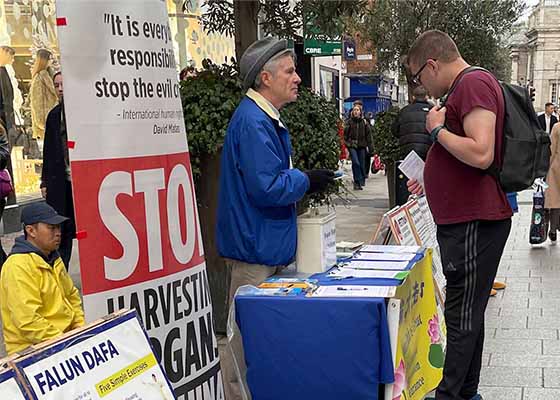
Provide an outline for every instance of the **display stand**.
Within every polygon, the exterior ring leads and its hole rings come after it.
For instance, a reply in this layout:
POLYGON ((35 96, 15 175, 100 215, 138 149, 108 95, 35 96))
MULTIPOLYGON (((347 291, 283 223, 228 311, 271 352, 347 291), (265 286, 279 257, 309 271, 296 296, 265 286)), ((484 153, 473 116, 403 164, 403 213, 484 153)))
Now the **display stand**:
POLYGON ((416 245, 433 249, 433 260, 432 271, 435 285, 435 289, 439 307, 443 310, 443 306, 445 299, 445 290, 446 282, 441 261, 441 257, 439 247, 436 236, 436 227, 427 203, 425 196, 411 200, 402 206, 396 207, 384 214, 372 239, 371 243, 387 245, 395 244, 402 245, 416 245))
MULTIPOLYGON (((6 373, 7 390, 13 391, 20 387, 23 399, 44 400, 71 399, 92 400, 104 399, 109 400, 141 398, 145 400, 171 400, 175 398, 172 388, 156 358, 147 335, 141 324, 136 311, 123 311, 108 316, 85 327, 71 332, 59 338, 44 342, 12 357, 8 362, 9 367, 6 373)), ((18 398, 3 395, 4 386, 0 386, 1 399, 18 398)))

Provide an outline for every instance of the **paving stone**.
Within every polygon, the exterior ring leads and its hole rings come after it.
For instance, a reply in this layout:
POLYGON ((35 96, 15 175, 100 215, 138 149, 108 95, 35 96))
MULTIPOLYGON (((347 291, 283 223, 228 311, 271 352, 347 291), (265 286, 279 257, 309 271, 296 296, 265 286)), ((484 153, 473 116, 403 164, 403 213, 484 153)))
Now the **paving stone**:
POLYGON ((504 255, 501 259, 499 266, 500 270, 505 267, 537 267, 542 265, 541 258, 533 258, 529 257, 529 258, 525 257, 521 258, 517 256, 511 255, 504 255))
POLYGON ((557 289, 551 289, 547 288, 542 290, 542 297, 555 298, 560 298, 560 291, 557 287, 557 289))
POLYGON ((495 337, 505 339, 509 338, 518 339, 549 339, 553 340, 558 339, 558 330, 554 329, 520 329, 498 328, 496 330, 495 337))
POLYGON ((559 276, 558 275, 558 271, 552 268, 548 269, 544 269, 538 270, 531 269, 530 272, 530 276, 533 277, 540 277, 545 281, 550 278, 559 276))
MULTIPOLYGON (((517 311, 526 311, 529 313, 536 315, 541 315, 542 313, 542 308, 538 307, 527 307, 524 303, 524 307, 520 307, 516 305, 512 305, 506 303, 500 307, 503 312, 502 315, 506 315, 515 313, 517 311)), ((529 304, 529 300, 527 298, 527 304, 529 304)))
POLYGON ((521 269, 522 268, 510 269, 506 267, 499 267, 500 274, 507 277, 513 276, 518 277, 530 277, 529 270, 530 272, 529 268, 530 267, 521 269), (506 270, 503 269, 505 268, 506 270))
MULTIPOLYGON (((560 340, 555 339, 557 340, 544 340, 543 343, 543 354, 554 355, 560 355, 560 340)), ((560 368, 560 363, 558 365, 560 368)))
POLYGON ((539 316, 531 315, 527 318, 529 318, 527 328, 560 328, 560 316, 551 316, 545 317, 539 316))
POLYGON ((543 372, 542 368, 531 368, 513 367, 509 368, 497 367, 482 367, 480 384, 481 386, 510 387, 542 387, 542 380, 543 372))
POLYGON ((533 354, 537 355, 542 354, 542 340, 538 339, 524 339, 502 338, 497 339, 493 338, 486 338, 484 345, 484 351, 488 353, 514 353, 533 354))
POLYGON ((500 316, 496 317, 485 318, 485 328, 511 328, 520 329, 527 328, 527 318, 529 317, 523 316, 515 316, 511 317, 507 316, 504 317, 500 316))
POLYGON ((482 358, 482 366, 488 366, 490 365, 490 361, 491 355, 488 353, 483 353, 482 358))
POLYGON ((492 400, 522 400, 522 388, 511 388, 489 387, 484 386, 479 388, 479 392, 485 399, 492 400))
POLYGON ((519 283, 523 282, 524 283, 526 282, 530 284, 538 284, 542 283, 542 278, 540 277, 506 277, 506 283, 519 283))
POLYGON ((544 371, 544 387, 548 388, 551 387, 560 388, 560 368, 545 368, 544 371))
POLYGON ((500 316, 509 316, 507 317, 520 316, 518 317, 524 316, 535 315, 542 316, 542 309, 538 308, 530 308, 532 309, 526 308, 519 308, 505 307, 501 307, 499 313, 500 316))
POLYGON ((554 298, 555 299, 547 298, 535 298, 529 300, 529 308, 536 308, 551 309, 560 310, 560 299, 554 298))
POLYGON ((496 307, 492 308, 487 308, 485 315, 487 318, 490 317, 496 317, 500 315, 501 309, 502 308, 496 307))
POLYGON ((502 296, 502 300, 505 301, 519 299, 523 299, 527 300, 534 299, 538 299, 542 298, 541 292, 539 291, 535 291, 531 292, 527 291, 526 292, 516 291, 509 291, 505 290, 502 296))
MULTIPOLYGON (((494 298, 490 297, 487 308, 505 307, 518 308, 529 308, 529 305, 533 303, 533 301, 537 301, 542 300, 537 298, 531 299, 531 301, 527 298, 512 297, 505 299, 498 297, 494 298)), ((532 306, 536 308, 541 306, 532 306)))
POLYGON ((530 290, 529 286, 529 282, 506 282, 507 286, 504 292, 514 292, 512 291, 519 292, 529 292, 530 290))
POLYGON ((523 400, 556 400, 560 399, 560 389, 538 388, 524 388, 524 393, 523 400))
POLYGON ((499 367, 517 367, 521 366, 525 367, 544 368, 552 368, 560 366, 560 355, 554 355, 531 354, 511 353, 492 353, 490 359, 490 366, 499 367))
MULTIPOLYGON (((541 311, 542 309, 541 315, 544 317, 549 317, 558 316, 558 309, 550 308, 542 308, 541 311)), ((537 315, 539 314, 534 314, 537 315)))

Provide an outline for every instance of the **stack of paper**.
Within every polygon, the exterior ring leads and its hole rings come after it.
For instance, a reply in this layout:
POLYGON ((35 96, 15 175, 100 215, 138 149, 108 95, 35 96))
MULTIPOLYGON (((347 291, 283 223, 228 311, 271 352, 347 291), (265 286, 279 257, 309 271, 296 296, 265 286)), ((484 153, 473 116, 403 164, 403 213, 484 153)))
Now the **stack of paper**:
POLYGON ((342 242, 337 242, 336 245, 337 252, 352 252, 358 249, 365 244, 363 243, 365 242, 358 242, 340 241, 342 242))
POLYGON ((364 253, 360 252, 355 254, 352 260, 377 261, 405 261, 409 262, 417 255, 414 253, 404 253, 400 254, 394 253, 364 253))
POLYGON ((417 253, 421 250, 421 246, 410 246, 388 245, 366 245, 360 248, 360 253, 398 253, 396 254, 405 253, 417 253))
POLYGON ((334 270, 327 275, 330 277, 341 279, 350 278, 373 278, 396 279, 405 279, 408 275, 410 271, 396 271, 374 270, 364 270, 348 268, 343 267, 334 270))
POLYGON ((344 268, 361 269, 378 270, 382 270, 403 271, 407 269, 409 262, 407 261, 372 261, 356 260, 352 260, 348 263, 344 264, 344 268))
POLYGON ((388 297, 392 297, 395 295, 396 287, 388 286, 364 286, 345 285, 341 286, 320 286, 310 295, 313 297, 379 297, 383 298, 388 297))

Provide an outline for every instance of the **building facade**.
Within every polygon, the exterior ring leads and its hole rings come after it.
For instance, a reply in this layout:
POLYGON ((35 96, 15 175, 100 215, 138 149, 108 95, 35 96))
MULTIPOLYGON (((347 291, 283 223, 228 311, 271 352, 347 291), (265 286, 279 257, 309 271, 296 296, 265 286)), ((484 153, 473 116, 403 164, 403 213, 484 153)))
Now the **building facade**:
POLYGON ((560 81, 560 0, 540 0, 531 12, 525 26, 518 35, 514 37, 513 42, 510 46, 512 66, 511 82, 523 85, 528 85, 535 88, 535 99, 534 106, 537 111, 544 111, 544 106, 548 101, 558 105, 560 101, 559 87, 560 81))

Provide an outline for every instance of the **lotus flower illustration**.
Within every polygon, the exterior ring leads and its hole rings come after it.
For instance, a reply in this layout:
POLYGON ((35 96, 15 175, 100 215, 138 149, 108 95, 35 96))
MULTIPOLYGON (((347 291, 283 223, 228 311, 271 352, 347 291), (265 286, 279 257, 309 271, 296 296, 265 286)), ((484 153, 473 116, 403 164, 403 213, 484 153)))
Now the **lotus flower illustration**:
POLYGON ((402 392, 406 389, 407 385, 406 378, 406 368, 403 360, 401 360, 399 365, 395 372, 395 381, 393 387, 393 393, 392 400, 400 400, 401 398, 402 392))
POLYGON ((428 333, 431 342, 428 356, 428 360, 431 366, 435 368, 443 368, 445 356, 443 352, 443 348, 441 344, 441 339, 439 325, 439 319, 437 314, 434 314, 432 318, 428 322, 428 333))

